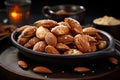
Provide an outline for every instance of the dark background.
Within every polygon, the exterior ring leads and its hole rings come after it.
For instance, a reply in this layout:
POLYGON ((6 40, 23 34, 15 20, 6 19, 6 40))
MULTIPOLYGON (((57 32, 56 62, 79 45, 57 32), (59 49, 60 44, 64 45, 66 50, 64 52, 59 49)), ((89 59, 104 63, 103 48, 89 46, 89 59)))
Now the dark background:
MULTIPOLYGON (((34 14, 40 14, 41 12, 42 7, 46 5, 50 5, 51 6, 61 4, 72 4, 81 5, 85 6, 86 10, 86 13, 92 15, 92 16, 96 15, 94 16, 98 15, 102 16, 103 15, 108 15, 113 16, 119 18, 120 18, 119 13, 120 13, 119 8, 119 6, 118 2, 119 4, 118 0, 32 0, 31 11, 32 14, 36 13, 34 14)), ((6 0, 1 0, 0 3, 0 9, 3 8, 5 8, 4 1, 6 0)))
MULTIPOLYGON (((119 4, 117 3, 120 3, 116 0, 32 0, 31 9, 31 15, 32 17, 30 19, 30 23, 32 23, 37 20, 43 18, 42 11, 41 12, 42 7, 46 5, 51 6, 63 4, 69 4, 82 5, 86 8, 85 19, 86 19, 86 23, 91 24, 94 18, 101 17, 105 15, 111 16, 115 17, 119 19, 120 17, 119 4)), ((6 0, 1 0, 0 3, 0 9, 4 9, 6 6, 4 5, 4 1, 6 0)))

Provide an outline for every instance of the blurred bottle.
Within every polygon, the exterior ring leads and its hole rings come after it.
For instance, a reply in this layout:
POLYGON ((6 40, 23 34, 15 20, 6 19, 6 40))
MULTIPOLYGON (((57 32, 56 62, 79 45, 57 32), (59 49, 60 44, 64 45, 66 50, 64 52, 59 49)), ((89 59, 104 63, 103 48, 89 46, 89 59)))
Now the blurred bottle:
POLYGON ((19 27, 23 25, 28 24, 28 22, 30 15, 30 10, 31 0, 6 0, 5 2, 6 8, 8 19, 10 24, 13 24, 19 27))

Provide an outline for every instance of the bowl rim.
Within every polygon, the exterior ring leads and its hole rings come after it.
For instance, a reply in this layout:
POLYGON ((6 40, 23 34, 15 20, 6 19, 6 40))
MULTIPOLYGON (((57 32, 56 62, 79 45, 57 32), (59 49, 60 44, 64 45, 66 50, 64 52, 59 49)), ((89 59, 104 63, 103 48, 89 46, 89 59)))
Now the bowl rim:
POLYGON ((102 50, 94 52, 87 53, 80 55, 69 55, 55 54, 51 54, 43 52, 40 52, 34 51, 19 44, 17 42, 15 39, 16 34, 18 33, 17 30, 17 29, 13 31, 11 35, 11 40, 15 47, 18 48, 18 46, 20 50, 23 49, 21 50, 26 50, 24 51, 29 53, 38 56, 36 55, 41 56, 53 57, 57 57, 55 58, 59 57, 62 58, 60 57, 69 58, 84 58, 82 57, 86 58, 98 55, 103 55, 101 54, 107 53, 111 51, 114 51, 115 49, 114 50, 115 46, 115 42, 113 37, 108 33, 102 30, 100 30, 98 29, 100 33, 104 34, 108 39, 110 43, 109 43, 108 47, 102 50))

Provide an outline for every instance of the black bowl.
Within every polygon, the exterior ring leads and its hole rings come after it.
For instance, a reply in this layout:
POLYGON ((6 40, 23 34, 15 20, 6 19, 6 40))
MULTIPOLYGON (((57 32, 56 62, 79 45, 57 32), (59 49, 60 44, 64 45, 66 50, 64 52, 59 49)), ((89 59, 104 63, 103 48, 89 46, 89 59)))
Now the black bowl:
POLYGON ((77 20, 78 21, 82 24, 84 24, 84 15, 86 10, 84 6, 78 5, 69 5, 65 4, 67 5, 61 5, 47 6, 43 6, 42 11, 43 14, 45 18, 51 19, 59 22, 60 21, 64 21, 64 18, 69 17, 70 17, 77 20), (59 13, 59 14, 56 12, 62 10, 62 14, 59 13), (66 13, 64 14, 63 15, 63 11, 67 12, 67 15, 66 13))
POLYGON ((107 47, 105 49, 98 51, 84 54, 80 55, 64 55, 60 54, 62 55, 54 54, 50 54, 43 52, 36 52, 30 49, 24 47, 16 42, 17 38, 19 34, 20 33, 16 32, 16 30, 11 34, 11 38, 12 42, 16 48, 18 48, 20 52, 20 54, 22 54, 31 59, 35 61, 41 62, 42 64, 42 62, 46 64, 50 64, 51 66, 51 64, 56 65, 64 65, 62 66, 67 65, 76 65, 81 64, 88 63, 92 61, 95 61, 99 59, 99 60, 115 53, 115 44, 114 40, 111 35, 106 32, 105 32, 101 30, 99 30, 100 35, 104 38, 103 39, 107 41, 107 47))

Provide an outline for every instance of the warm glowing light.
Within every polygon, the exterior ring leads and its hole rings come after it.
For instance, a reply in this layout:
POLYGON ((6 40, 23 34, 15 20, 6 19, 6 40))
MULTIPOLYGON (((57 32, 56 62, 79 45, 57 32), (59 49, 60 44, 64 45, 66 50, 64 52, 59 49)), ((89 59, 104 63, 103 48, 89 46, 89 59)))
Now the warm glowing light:
POLYGON ((25 8, 24 10, 24 6, 14 5, 16 6, 10 6, 9 10, 9 14, 7 15, 9 15, 10 23, 18 25, 16 24, 23 24, 27 23, 28 19, 30 15, 30 13, 29 8, 25 8))
POLYGON ((13 17, 17 17, 17 13, 15 12, 11 12, 11 16, 13 17))

